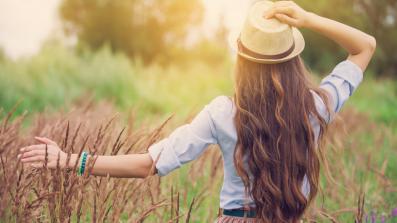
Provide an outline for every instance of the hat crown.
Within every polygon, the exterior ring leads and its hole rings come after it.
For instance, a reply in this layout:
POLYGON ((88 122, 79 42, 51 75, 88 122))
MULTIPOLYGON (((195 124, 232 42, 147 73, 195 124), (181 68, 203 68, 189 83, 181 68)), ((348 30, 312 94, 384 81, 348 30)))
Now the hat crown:
POLYGON ((256 53, 263 55, 276 55, 281 54, 287 51, 292 47, 294 43, 294 39, 292 29, 289 25, 282 23, 276 19, 265 19, 264 16, 265 12, 269 10, 274 3, 270 1, 264 0, 266 1, 259 1, 254 4, 251 7, 240 36, 241 43, 248 49, 256 53))

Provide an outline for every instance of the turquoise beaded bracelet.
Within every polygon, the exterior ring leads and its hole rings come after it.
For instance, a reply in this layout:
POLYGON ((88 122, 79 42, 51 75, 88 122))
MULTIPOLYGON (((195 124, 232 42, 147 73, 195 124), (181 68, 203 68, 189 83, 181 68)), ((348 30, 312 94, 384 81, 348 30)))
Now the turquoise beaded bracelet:
POLYGON ((88 154, 89 153, 83 152, 82 153, 81 157, 82 156, 79 170, 78 171, 78 175, 82 176, 84 174, 86 163, 87 158, 88 154))

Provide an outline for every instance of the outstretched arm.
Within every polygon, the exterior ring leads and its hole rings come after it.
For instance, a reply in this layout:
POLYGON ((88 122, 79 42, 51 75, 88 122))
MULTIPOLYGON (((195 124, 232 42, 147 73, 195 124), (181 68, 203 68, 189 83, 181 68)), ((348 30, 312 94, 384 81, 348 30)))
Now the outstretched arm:
MULTIPOLYGON (((146 154, 133 154, 109 156, 101 156, 91 157, 92 158, 97 158, 90 174, 98 176, 105 176, 109 174, 111 177, 130 178, 146 178, 150 173, 153 161, 149 154, 145 153, 146 154)), ((59 155, 59 166, 62 168, 73 168, 76 162, 78 162, 78 154, 72 154, 68 163, 66 165, 67 154, 61 150, 55 142, 46 138, 36 137, 36 139, 42 144, 32 145, 27 147, 21 148, 20 153, 18 156, 22 163, 38 168, 43 167, 45 161, 46 147, 47 144, 47 164, 48 168, 56 168, 59 155)))
POLYGON ((265 14, 266 19, 274 17, 278 19, 282 22, 286 23, 292 26, 306 28, 310 29, 318 33, 323 35, 339 44, 342 47, 349 53, 348 59, 360 67, 364 72, 371 59, 376 47, 376 42, 375 38, 361 31, 346 25, 330 19, 322 17, 313 13, 305 11, 295 3, 291 1, 279 1, 274 3, 273 8, 265 14))
MULTIPOLYGON (((139 178, 143 178, 156 173, 163 176, 182 165, 195 159, 201 155, 210 144, 216 144, 217 140, 213 131, 214 127, 212 116, 220 116, 219 112, 223 112, 226 106, 230 107, 231 100, 224 96, 216 98, 209 104, 188 124, 182 125, 166 138, 150 146, 149 153, 109 156, 96 156, 96 161, 92 169, 90 174, 100 176, 105 176, 109 174, 112 177, 139 178), (156 160, 156 169, 154 166, 154 160, 156 160)), ((18 157, 22 163, 38 168, 44 167, 46 152, 46 144, 47 146, 47 167, 56 168, 59 155, 59 164, 61 168, 73 168, 78 158, 78 154, 72 154, 67 165, 67 154, 61 150, 55 142, 46 138, 35 137, 41 144, 28 146, 21 149, 18 157)), ((77 163, 80 164, 80 159, 77 163)))

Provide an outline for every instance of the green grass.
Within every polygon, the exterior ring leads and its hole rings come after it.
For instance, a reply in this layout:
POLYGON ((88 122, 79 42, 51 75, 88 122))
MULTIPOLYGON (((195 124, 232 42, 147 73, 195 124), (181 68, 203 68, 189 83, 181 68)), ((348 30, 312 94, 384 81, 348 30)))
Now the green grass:
POLYGON ((369 76, 365 76, 362 83, 351 99, 351 103, 349 105, 353 107, 359 111, 364 113, 377 122, 386 124, 390 126, 397 128, 397 82, 389 79, 384 79, 376 80, 369 76))
POLYGON ((17 101, 22 100, 17 112, 20 113, 25 110, 33 112, 42 111, 46 108, 57 108, 66 105, 79 98, 83 98, 85 94, 90 94, 96 99, 110 98, 120 105, 125 105, 127 97, 132 104, 137 97, 137 93, 135 89, 133 76, 136 73, 130 62, 124 56, 111 54, 109 50, 105 48, 101 51, 95 54, 86 53, 78 56, 72 51, 59 47, 46 47, 41 53, 31 59, 14 62, 8 61, 2 62, 0 68, 0 86, 2 90, 0 96, 1 105, 6 109, 11 108, 17 101))

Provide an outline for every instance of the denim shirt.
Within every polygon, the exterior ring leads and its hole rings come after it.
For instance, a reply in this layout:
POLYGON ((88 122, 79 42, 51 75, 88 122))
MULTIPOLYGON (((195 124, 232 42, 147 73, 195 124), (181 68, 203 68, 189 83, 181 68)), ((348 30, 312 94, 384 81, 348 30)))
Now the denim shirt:
MULTIPOLYGON (((153 160, 157 160, 155 165, 159 175, 164 176, 182 165, 199 157, 206 149, 210 144, 218 144, 222 154, 224 167, 224 175, 223 184, 220 195, 220 207, 224 209, 232 209, 241 208, 245 205, 254 206, 252 198, 246 197, 243 182, 236 172, 233 156, 236 145, 237 135, 234 123, 234 117, 236 110, 234 103, 229 97, 223 96, 218 96, 202 109, 198 115, 188 124, 182 125, 166 138, 153 145, 149 148, 149 153, 153 160)), ((339 111, 347 99, 351 96, 362 80, 363 74, 361 70, 357 65, 350 61, 346 60, 338 64, 329 75, 322 80, 320 87, 329 93, 330 98, 331 108, 336 113, 339 111)), ((316 107, 322 117, 329 122, 330 122, 334 116, 329 114, 322 99, 316 93, 312 91, 316 107)), ((309 193, 309 185, 305 176, 302 187, 302 192, 306 197, 309 193)), ((319 131, 319 123, 313 119, 310 119, 317 140, 319 131)))

